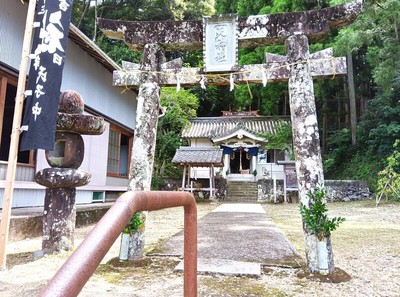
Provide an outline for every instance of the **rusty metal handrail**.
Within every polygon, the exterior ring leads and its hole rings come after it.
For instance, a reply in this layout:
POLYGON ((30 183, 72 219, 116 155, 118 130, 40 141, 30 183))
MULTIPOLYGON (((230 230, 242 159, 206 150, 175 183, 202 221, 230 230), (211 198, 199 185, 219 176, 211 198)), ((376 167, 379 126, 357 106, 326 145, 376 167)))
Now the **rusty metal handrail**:
POLYGON ((39 296, 77 296, 96 269, 104 257, 136 211, 156 210, 173 207, 184 206, 184 297, 193 297, 197 296, 197 211, 195 199, 192 194, 183 192, 169 192, 147 191, 139 192, 134 191, 124 193, 115 203, 103 217, 71 256, 66 261, 40 293, 39 296))

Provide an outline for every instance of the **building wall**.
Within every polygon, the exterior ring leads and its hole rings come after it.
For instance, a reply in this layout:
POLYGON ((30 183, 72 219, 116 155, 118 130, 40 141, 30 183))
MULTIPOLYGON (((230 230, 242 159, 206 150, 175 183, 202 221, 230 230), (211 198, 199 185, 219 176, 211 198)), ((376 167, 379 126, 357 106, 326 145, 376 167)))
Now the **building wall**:
MULTIPOLYGON (((69 39, 68 41, 66 59, 64 67, 61 90, 74 90, 80 93, 87 107, 105 116, 107 121, 111 121, 115 124, 132 131, 135 127, 136 109, 136 94, 132 91, 127 91, 123 93, 121 88, 112 87, 112 73, 105 68, 76 44, 69 39)), ((115 177, 111 178, 107 176, 108 141, 109 133, 109 122, 104 133, 98 136, 92 136, 84 135, 85 151, 84 159, 81 169, 91 172, 92 176, 90 183, 77 189, 77 203, 90 203, 97 194, 105 196, 105 191, 121 192, 126 190, 128 183, 128 179, 115 177)), ((13 0, 0 0, 0 62, 8 67, 18 70, 20 66, 23 38, 28 4, 13 0)), ((34 183, 34 173, 41 169, 49 167, 45 159, 44 151, 38 149, 36 167, 18 166, 17 170, 13 202, 13 207, 38 206, 43 205, 44 197, 44 188, 34 183)), ((0 208, 3 202, 4 182, 6 172, 7 162, 0 162, 0 208)))
POLYGON ((27 7, 27 4, 23 5, 20 1, 8 0, 0 0, 0 61, 5 61, 10 66, 18 70, 21 61, 22 43, 24 31, 27 7))
MULTIPOLYGON (((83 98, 86 105, 103 114, 113 119, 131 129, 135 129, 136 105, 136 94, 131 91, 127 91, 121 94, 122 88, 112 87, 112 73, 98 63, 77 45, 68 39, 67 51, 63 74, 63 79, 61 87, 61 91, 66 90, 74 90, 80 93, 83 98)), ((15 69, 19 69, 21 60, 22 47, 28 3, 23 4, 19 1, 11 0, 0 0, 0 61, 5 64, 15 69)))
POLYGON ((74 90, 80 93, 86 105, 93 109, 123 125, 133 130, 135 128, 136 108, 136 94, 130 90, 122 93, 123 89, 112 86, 112 73, 106 69, 91 57, 73 42, 69 39, 68 43, 66 60, 63 73, 63 81, 61 87, 61 91, 68 90, 74 90))

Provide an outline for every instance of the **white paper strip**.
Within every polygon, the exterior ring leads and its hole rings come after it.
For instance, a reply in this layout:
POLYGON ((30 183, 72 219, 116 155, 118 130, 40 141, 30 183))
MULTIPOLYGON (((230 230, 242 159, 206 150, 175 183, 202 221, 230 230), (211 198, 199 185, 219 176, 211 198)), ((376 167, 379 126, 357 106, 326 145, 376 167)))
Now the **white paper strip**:
POLYGON ((176 92, 179 92, 181 87, 181 85, 180 85, 182 80, 181 75, 182 74, 177 74, 176 79, 177 77, 177 81, 176 92))
POLYGON ((265 88, 266 86, 268 81, 267 78, 267 73, 266 71, 262 71, 262 83, 265 88))
POLYGON ((204 75, 203 76, 202 74, 201 79, 199 83, 200 83, 200 87, 203 89, 206 89, 205 82, 206 84, 206 79, 204 75))
POLYGON ((25 97, 30 96, 32 96, 33 93, 32 90, 26 90, 24 93, 24 95, 25 97))

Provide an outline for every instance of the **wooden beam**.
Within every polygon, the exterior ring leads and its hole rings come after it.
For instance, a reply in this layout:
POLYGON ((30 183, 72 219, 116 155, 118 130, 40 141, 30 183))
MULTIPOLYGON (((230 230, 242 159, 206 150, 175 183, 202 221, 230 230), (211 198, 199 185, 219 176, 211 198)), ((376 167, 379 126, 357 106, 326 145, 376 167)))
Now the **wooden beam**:
POLYGON ((6 96, 7 84, 7 78, 3 76, 0 80, 0 148, 1 146, 2 132, 4 117, 4 112, 6 96))
MULTIPOLYGON (((332 7, 322 9, 299 12, 284 13, 265 15, 258 15, 240 18, 238 21, 238 38, 239 46, 249 48, 269 45, 274 44, 282 44, 287 37, 292 35, 299 34, 305 35, 312 41, 319 38, 334 28, 340 28, 353 22, 363 7, 363 0, 355 0, 355 1, 332 7)), ((201 20, 187 21, 165 21, 159 22, 129 21, 111 20, 98 18, 97 23, 104 34, 113 39, 122 39, 131 49, 138 50, 143 49, 144 45, 150 43, 156 43, 162 45, 166 51, 176 51, 201 50, 203 43, 203 23, 201 20)))

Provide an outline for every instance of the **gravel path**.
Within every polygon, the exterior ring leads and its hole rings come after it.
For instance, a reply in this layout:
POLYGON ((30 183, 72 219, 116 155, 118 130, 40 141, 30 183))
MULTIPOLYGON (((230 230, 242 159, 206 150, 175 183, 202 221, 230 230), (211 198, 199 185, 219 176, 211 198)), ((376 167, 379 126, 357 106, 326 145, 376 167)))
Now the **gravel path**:
MULTIPOLYGON (((255 278, 202 275, 198 277, 198 295, 210 297, 215 296, 345 296, 400 296, 400 204, 383 204, 376 208, 372 202, 337 203, 328 205, 330 216, 344 216, 347 220, 334 234, 332 239, 336 265, 351 276, 351 281, 340 283, 326 283, 297 277, 299 270, 290 268, 266 267, 261 278, 255 278)), ((180 259, 172 257, 151 257, 151 263, 145 267, 116 269, 105 264, 101 265, 82 291, 80 296, 144 296, 148 297, 171 296, 183 296, 183 275, 172 271, 180 259)), ((9 255, 9 263, 13 259, 15 265, 9 270, 0 272, 0 296, 36 296, 42 287, 66 259, 67 254, 54 255, 34 261, 29 258, 31 252, 40 249, 41 238, 12 242, 9 247, 9 253, 19 255, 9 255)), ((151 212, 148 221, 146 250, 150 251, 159 246, 165 240, 181 230, 183 226, 183 209, 178 208, 151 212)), ((299 210, 297 204, 264 204, 264 208, 272 219, 286 235, 304 259, 304 251, 299 210)), ((215 208, 217 204, 198 204, 199 219, 215 208)), ((118 256, 119 242, 117 241, 103 262, 118 256)), ((90 231, 91 226, 77 230, 77 243, 90 231)))

